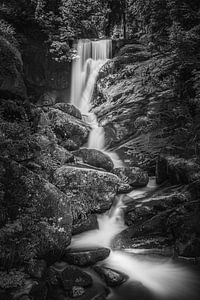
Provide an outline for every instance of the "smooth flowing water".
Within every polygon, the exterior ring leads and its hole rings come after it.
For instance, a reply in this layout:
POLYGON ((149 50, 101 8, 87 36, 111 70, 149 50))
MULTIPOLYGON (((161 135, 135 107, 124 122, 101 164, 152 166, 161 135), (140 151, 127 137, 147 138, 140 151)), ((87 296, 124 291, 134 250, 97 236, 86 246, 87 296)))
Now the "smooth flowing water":
MULTIPOLYGON (((175 300, 199 300, 198 290, 198 279, 196 275, 186 267, 179 264, 175 264, 170 258, 153 257, 146 255, 142 255, 132 254, 125 251, 115 251, 112 247, 112 242, 116 235, 128 227, 124 224, 124 217, 123 210, 126 206, 123 200, 124 196, 120 196, 109 212, 98 216, 99 229, 89 231, 73 237, 71 245, 71 248, 76 249, 80 249, 102 247, 109 247, 111 250, 111 254, 106 260, 101 263, 106 266, 122 272, 128 275, 129 277, 128 283, 119 289, 113 291, 108 299, 129 300, 139 300, 144 299, 149 300, 154 299, 175 300), (143 285, 138 285, 139 282, 143 285)), ((157 187, 151 180, 149 185, 146 189, 136 190, 135 193, 135 197, 138 198, 138 194, 143 195, 147 192, 157 187)), ((132 191, 133 202, 134 200, 134 195, 132 191)), ((135 249, 135 253, 139 252, 135 249)))
MULTIPOLYGON (((107 266, 125 273, 129 276, 129 281, 118 289, 113 290, 109 299, 115 300, 140 300, 144 299, 149 300, 153 299, 178 300, 198 300, 197 285, 198 287, 197 277, 185 267, 176 264, 170 260, 164 260, 159 257, 155 258, 128 253, 125 251, 116 251, 112 249, 111 254, 108 259, 102 263, 107 266), (138 288, 138 282, 142 283, 142 287, 138 288)), ((90 112, 92 98, 97 77, 100 69, 111 56, 112 50, 112 45, 110 40, 101 40, 97 41, 81 40, 76 44, 78 57, 73 63, 71 94, 71 103, 80 109, 85 118, 92 128, 88 142, 88 147, 103 151, 113 159, 115 166, 122 166, 123 164, 116 153, 112 152, 106 151, 104 127, 99 126, 96 116, 90 112)), ((72 242, 70 247, 77 249, 104 247, 112 248, 112 242, 118 233, 122 232, 126 227, 124 220, 123 212, 125 205, 123 196, 119 196, 109 212, 102 215, 98 216, 99 229, 86 232, 73 237, 72 242)), ((141 196, 141 198, 148 192, 156 188, 154 181, 151 180, 149 184, 146 188, 134 191, 128 195, 134 200, 141 196)))
POLYGON ((91 106, 91 102, 94 91, 96 81, 100 70, 103 65, 111 58, 112 54, 112 40, 100 40, 96 41, 84 40, 79 40, 77 44, 73 46, 77 49, 77 59, 73 60, 72 73, 71 96, 71 103, 81 110, 82 115, 84 115, 85 119, 90 125, 92 129, 89 136, 88 143, 88 148, 93 149, 100 150, 111 157, 116 167, 123 166, 123 164, 116 153, 112 152, 106 150, 105 139, 105 135, 104 128, 98 124, 97 118, 94 114, 90 112, 91 106))

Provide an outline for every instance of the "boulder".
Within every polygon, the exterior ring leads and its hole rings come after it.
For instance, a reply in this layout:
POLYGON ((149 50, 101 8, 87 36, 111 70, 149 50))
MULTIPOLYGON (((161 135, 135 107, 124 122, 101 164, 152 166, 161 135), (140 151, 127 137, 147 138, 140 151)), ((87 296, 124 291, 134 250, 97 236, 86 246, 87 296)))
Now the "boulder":
POLYGON ((128 276, 118 271, 114 270, 113 269, 101 266, 96 266, 93 268, 98 275, 105 281, 108 286, 113 287, 118 286, 122 284, 126 281, 127 281, 128 277, 128 276))
POLYGON ((171 231, 167 225, 167 221, 171 212, 172 211, 168 210, 163 212, 148 219, 141 224, 137 226, 133 225, 116 236, 113 242, 113 248, 117 249, 126 248, 146 249, 157 248, 165 248, 171 246, 173 243, 173 236, 171 231))
POLYGON ((6 216, 11 220, 9 226, 14 228, 10 237, 5 230, 4 238, 5 244, 1 245, 1 254, 0 258, 2 265, 10 263, 10 259, 16 263, 18 263, 33 256, 44 257, 48 260, 50 257, 49 252, 57 259, 62 250, 66 248, 70 242, 72 221, 72 218, 69 200, 65 194, 49 182, 16 162, 0 158, 1 170, 4 170, 1 180, 4 187, 5 193, 2 205, 3 205, 6 211, 6 216), (20 231, 20 243, 12 243, 12 233, 15 237, 20 231), (13 259, 13 247, 15 247, 15 259, 13 259), (26 247, 33 247, 32 251, 27 251, 26 247), (10 250, 11 257, 7 254, 10 250))
POLYGON ((72 212, 75 220, 79 218, 83 220, 88 213, 101 213, 110 208, 121 183, 120 179, 115 175, 111 173, 90 169, 73 166, 69 166, 65 165, 57 169, 54 174, 53 183, 62 191, 68 196, 72 205, 72 212))
POLYGON ((73 141, 77 146, 82 146, 87 140, 89 132, 89 127, 86 123, 81 120, 78 119, 73 116, 62 111, 58 109, 53 108, 49 108, 47 111, 47 116, 50 122, 50 125, 57 137, 60 143, 65 142, 65 140, 69 139, 73 141))
POLYGON ((60 110, 63 111, 63 112, 73 116, 76 118, 81 120, 82 118, 81 112, 80 112, 78 108, 77 109, 74 105, 67 103, 56 103, 54 106, 55 108, 60 110))
POLYGON ((104 169, 107 171, 113 171, 111 170, 115 167, 114 166, 113 162, 109 156, 98 150, 94 149, 81 148, 73 153, 75 156, 81 158, 82 162, 90 165, 95 167, 104 169))
POLYGON ((72 249, 67 252, 65 252, 64 259, 67 262, 71 264, 83 267, 95 264, 96 263, 99 261, 106 259, 109 255, 110 253, 110 249, 104 248, 95 248, 97 249, 85 250, 76 250, 72 249))
POLYGON ((147 172, 137 167, 131 167, 133 168, 127 167, 118 167, 120 168, 115 168, 113 172, 120 178, 121 178, 121 180, 135 188, 147 186, 149 179, 147 172))

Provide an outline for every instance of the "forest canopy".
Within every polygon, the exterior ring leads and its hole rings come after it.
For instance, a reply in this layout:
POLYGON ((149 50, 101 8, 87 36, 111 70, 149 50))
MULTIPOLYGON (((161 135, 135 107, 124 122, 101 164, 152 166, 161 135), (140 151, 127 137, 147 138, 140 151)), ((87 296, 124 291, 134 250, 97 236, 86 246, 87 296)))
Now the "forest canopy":
POLYGON ((15 28, 21 34, 29 35, 33 38, 43 40, 54 59, 58 61, 70 60, 74 53, 71 48, 73 40, 81 38, 101 38, 105 37, 120 38, 125 37, 129 39, 138 38, 152 48, 161 51, 163 47, 165 50, 178 49, 180 55, 184 56, 185 52, 195 55, 199 46, 200 16, 200 4, 198 0, 194 0, 190 1, 186 0, 181 1, 177 0, 146 0, 142 1, 136 0, 50 0, 10 0, 1 2, 0 9, 0 15, 3 20, 0 24, 0 30, 4 35, 9 34, 10 38, 14 37, 15 28), (34 32, 30 31, 34 28, 34 32))

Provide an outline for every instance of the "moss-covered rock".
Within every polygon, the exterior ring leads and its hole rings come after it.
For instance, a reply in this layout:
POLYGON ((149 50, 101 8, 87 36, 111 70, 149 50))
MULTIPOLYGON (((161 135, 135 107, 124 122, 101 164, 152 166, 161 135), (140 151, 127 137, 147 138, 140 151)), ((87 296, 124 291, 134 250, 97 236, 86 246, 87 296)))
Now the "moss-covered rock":
POLYGON ((54 107, 57 109, 59 109, 64 112, 75 117, 76 118, 81 120, 82 118, 81 112, 80 112, 78 108, 77 109, 74 105, 67 103, 56 103, 54 107))
POLYGON ((79 158, 81 159, 81 161, 85 163, 95 167, 104 169, 107 171, 111 171, 114 167, 114 166, 113 162, 109 156, 98 150, 94 149, 81 148, 80 150, 74 152, 74 155, 79 158))
POLYGON ((59 256, 70 242, 72 218, 69 200, 66 195, 50 183, 21 165, 15 162, 1 158, 1 169, 4 170, 1 179, 5 192, 3 200, 1 204, 5 210, 7 224, 0 229, 1 245, 1 263, 4 265, 17 264, 36 256, 43 257, 48 253, 59 256))
POLYGON ((82 218, 89 213, 95 212, 100 213, 110 208, 117 192, 121 184, 120 179, 115 175, 111 173, 90 169, 73 166, 66 166, 61 167, 56 170, 54 174, 53 183, 70 198, 70 201, 72 205, 72 210, 75 220, 79 217, 82 218))
POLYGON ((65 142, 65 140, 69 139, 73 141, 77 146, 82 146, 87 140, 89 132, 89 126, 85 123, 79 119, 76 118, 58 109, 53 108, 49 108, 47 112, 47 116, 50 122, 50 125, 57 137, 60 143, 65 142))

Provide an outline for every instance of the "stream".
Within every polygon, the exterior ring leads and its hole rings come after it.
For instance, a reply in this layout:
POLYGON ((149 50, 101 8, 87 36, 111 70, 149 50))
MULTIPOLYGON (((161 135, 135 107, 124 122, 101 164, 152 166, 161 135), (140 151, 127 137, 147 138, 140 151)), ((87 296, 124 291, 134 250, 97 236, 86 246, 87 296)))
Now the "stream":
MULTIPOLYGON (((104 214, 98 216, 99 229, 88 231, 73 237, 70 247, 73 249, 87 249, 99 247, 106 247, 111 249, 111 253, 109 257, 99 264, 127 274, 130 279, 120 287, 112 289, 107 299, 126 300, 140 300, 144 299, 149 300, 157 299, 170 300, 180 299, 191 300, 195 300, 199 299, 198 287, 199 277, 188 267, 176 263, 171 259, 158 256, 151 256, 147 254, 139 255, 132 249, 117 251, 112 248, 112 242, 115 236, 127 228, 124 221, 124 215, 123 211, 126 206, 125 196, 122 195, 117 197, 116 201, 110 210, 104 214)), ((93 94, 97 77, 100 69, 112 55, 112 44, 111 40, 101 40, 97 41, 81 40, 76 44, 78 57, 73 63, 71 97, 71 103, 80 109, 86 120, 92 128, 88 142, 88 148, 100 150, 112 158, 115 167, 124 165, 117 154, 106 150, 104 129, 98 123, 96 116, 90 110, 91 106, 90 102, 93 94)), ((147 187, 142 189, 135 190, 127 195, 134 201, 139 198, 143 198, 157 188, 154 179, 151 179, 147 187)))

